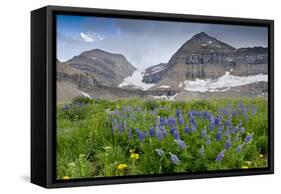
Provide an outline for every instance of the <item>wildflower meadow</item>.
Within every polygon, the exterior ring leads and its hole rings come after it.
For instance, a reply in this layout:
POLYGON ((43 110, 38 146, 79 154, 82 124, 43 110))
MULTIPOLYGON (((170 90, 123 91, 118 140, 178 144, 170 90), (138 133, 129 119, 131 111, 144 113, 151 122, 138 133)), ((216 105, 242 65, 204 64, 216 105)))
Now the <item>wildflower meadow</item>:
POLYGON ((238 169, 243 170, 251 168, 260 168, 267 167, 268 139, 268 101, 262 98, 246 99, 196 100, 187 102, 173 101, 130 99, 117 100, 113 101, 81 97, 77 97, 72 102, 57 104, 57 179, 71 179, 95 177, 142 175, 183 172, 188 173, 238 169))

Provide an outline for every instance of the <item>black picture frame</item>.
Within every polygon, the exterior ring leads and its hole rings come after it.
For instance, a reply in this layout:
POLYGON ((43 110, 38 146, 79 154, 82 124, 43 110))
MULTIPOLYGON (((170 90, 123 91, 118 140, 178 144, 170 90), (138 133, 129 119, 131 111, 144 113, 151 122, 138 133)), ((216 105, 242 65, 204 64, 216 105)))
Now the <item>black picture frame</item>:
POLYGON ((80 186, 127 183, 191 179, 248 175, 269 174, 274 174, 274 68, 274 20, 269 20, 205 16, 164 13, 159 13, 101 9, 52 6, 47 6, 31 12, 31 182, 38 185, 48 188, 80 186), (74 15, 89 15, 109 17, 155 20, 184 21, 200 23, 231 24, 235 25, 262 26, 268 27, 268 45, 269 59, 268 67, 269 79, 268 81, 269 119, 269 143, 268 164, 268 168, 220 171, 216 171, 201 173, 194 173, 190 174, 184 173, 157 175, 134 176, 93 178, 68 180, 69 181, 60 180, 56 180, 56 119, 56 70, 55 66, 56 62, 56 23, 55 16, 60 13, 74 15))

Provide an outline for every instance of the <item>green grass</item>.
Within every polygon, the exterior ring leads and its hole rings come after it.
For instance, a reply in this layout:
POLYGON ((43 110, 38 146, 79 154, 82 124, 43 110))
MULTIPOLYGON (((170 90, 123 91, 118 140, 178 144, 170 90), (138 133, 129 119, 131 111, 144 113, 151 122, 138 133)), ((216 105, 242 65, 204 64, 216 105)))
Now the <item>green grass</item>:
POLYGON ((200 100, 188 102, 174 102, 168 101, 132 99, 111 101, 103 100, 95 100, 83 98, 76 98, 70 103, 57 105, 57 179, 133 175, 181 172, 193 172, 234 169, 257 168, 267 167, 268 129, 268 108, 267 100, 259 98, 253 99, 221 100, 200 100), (210 129, 210 120, 198 116, 194 117, 197 126, 195 132, 185 132, 186 124, 191 128, 188 113, 192 111, 208 111, 213 118, 217 118, 219 111, 222 116, 221 124, 223 128, 221 140, 216 139, 220 125, 215 125, 214 130, 210 129), (162 125, 168 134, 163 139, 159 139, 156 132, 156 126, 160 126, 160 118, 169 119, 176 118, 176 128, 181 140, 185 142, 185 146, 182 150, 175 140, 175 136, 170 131, 171 127, 167 125, 162 125), (232 131, 230 135, 225 134, 227 129, 225 123, 231 114, 232 131), (224 156, 221 161, 215 161, 220 151, 224 151, 224 156), (184 120, 184 124, 180 124, 177 114, 177 110, 181 112, 180 114, 184 120), (226 149, 225 145, 228 138, 232 139, 230 148, 226 149), (252 140, 245 144, 245 139, 249 134, 253 134, 252 140), (179 163, 174 163, 171 159, 172 154, 177 156, 179 163), (201 136, 201 131, 205 126, 207 133, 205 137, 201 136), (163 155, 159 156, 155 149, 160 149, 164 151, 163 155), (241 151, 237 152, 238 145, 243 145, 241 151), (152 126, 154 130, 154 135, 149 133, 152 126), (233 131, 238 126, 238 132, 233 131), (246 128, 243 133, 241 127, 246 128), (141 136, 146 136, 143 140, 141 136))

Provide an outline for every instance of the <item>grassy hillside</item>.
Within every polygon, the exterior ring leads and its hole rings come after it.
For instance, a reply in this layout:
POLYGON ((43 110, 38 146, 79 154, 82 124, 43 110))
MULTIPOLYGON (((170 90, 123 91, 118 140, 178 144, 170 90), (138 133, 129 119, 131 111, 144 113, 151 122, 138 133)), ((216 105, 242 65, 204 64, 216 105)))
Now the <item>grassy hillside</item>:
POLYGON ((155 100, 145 101, 138 99, 119 100, 117 101, 95 100, 79 97, 67 104, 58 104, 57 109, 57 179, 67 179, 89 177, 118 176, 129 175, 152 174, 179 172, 193 172, 219 170, 234 169, 260 168, 267 166, 268 130, 268 108, 267 100, 259 98, 253 99, 217 100, 182 102, 160 101, 155 100))

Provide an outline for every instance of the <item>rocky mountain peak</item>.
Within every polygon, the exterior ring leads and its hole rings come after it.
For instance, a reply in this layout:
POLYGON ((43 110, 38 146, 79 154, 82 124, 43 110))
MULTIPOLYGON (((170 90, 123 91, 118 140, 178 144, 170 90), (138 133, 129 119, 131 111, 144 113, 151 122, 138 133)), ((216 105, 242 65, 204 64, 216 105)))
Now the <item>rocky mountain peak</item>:
POLYGON ((208 35, 208 34, 204 32, 200 32, 200 33, 194 35, 191 39, 212 39, 214 38, 208 35))
POLYGON ((222 51, 226 52, 235 50, 235 48, 223 42, 216 39, 216 38, 209 36, 207 33, 203 32, 199 32, 201 33, 196 34, 181 47, 186 51, 193 52, 209 51, 209 53, 212 49, 212 52, 217 51, 222 51))
POLYGON ((86 51, 75 57, 65 62, 70 66, 81 71, 84 71, 95 77, 98 82, 104 85, 111 86, 116 86, 123 81, 123 79, 133 74, 136 69, 133 65, 129 63, 127 59, 122 55, 108 52, 100 49, 95 49, 86 51))

